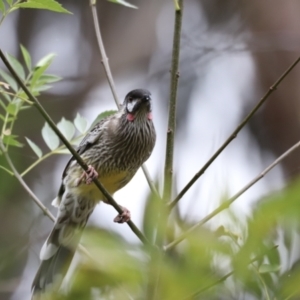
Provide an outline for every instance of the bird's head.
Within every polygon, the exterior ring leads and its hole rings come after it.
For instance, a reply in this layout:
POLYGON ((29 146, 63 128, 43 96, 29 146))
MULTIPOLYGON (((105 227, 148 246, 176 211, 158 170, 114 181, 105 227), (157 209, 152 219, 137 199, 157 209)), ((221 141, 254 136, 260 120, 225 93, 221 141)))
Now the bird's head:
POLYGON ((152 118, 152 114, 151 95, 149 91, 144 89, 135 89, 137 90, 133 90, 126 95, 123 105, 124 105, 127 116, 127 119, 132 122, 133 121, 138 118, 142 118, 151 120, 152 118))

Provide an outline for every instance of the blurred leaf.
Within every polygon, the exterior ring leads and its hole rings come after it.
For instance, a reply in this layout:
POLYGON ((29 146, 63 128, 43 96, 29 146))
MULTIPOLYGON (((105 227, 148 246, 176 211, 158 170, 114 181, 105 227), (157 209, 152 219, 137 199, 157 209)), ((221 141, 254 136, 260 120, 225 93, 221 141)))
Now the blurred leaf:
POLYGON ((15 71, 21 79, 25 80, 25 72, 23 67, 19 61, 13 56, 9 54, 7 54, 7 58, 10 63, 15 71))
POLYGON ((50 127, 47 122, 42 129, 42 135, 44 140, 48 147, 52 150, 56 149, 59 145, 59 139, 57 135, 55 133, 50 127))
POLYGON ((23 144, 16 140, 17 136, 15 135, 4 135, 3 140, 3 141, 5 145, 9 145, 19 147, 23 147, 23 144))
POLYGON ((151 193, 149 193, 146 202, 143 215, 143 232, 150 242, 154 242, 157 230, 158 212, 162 212, 162 205, 164 205, 164 203, 158 199, 151 193))
POLYGON ((39 68, 47 65, 48 66, 50 65, 53 59, 56 55, 55 53, 50 53, 48 54, 38 61, 35 67, 35 68, 39 68))
POLYGON ((26 2, 19 4, 16 5, 16 7, 25 8, 44 9, 56 12, 63 13, 72 14, 71 12, 65 9, 61 6, 61 4, 54 0, 27 0, 26 2))
POLYGON ((31 57, 27 49, 22 45, 20 45, 23 57, 27 67, 30 72, 31 70, 31 57))
POLYGON ((11 104, 10 102, 6 108, 6 111, 10 114, 14 116, 16 116, 18 110, 18 106, 20 106, 15 102, 11 102, 11 104))
POLYGON ((280 265, 263 264, 262 264, 259 268, 259 273, 268 273, 280 271, 281 267, 280 265))
POLYGON ((135 9, 138 9, 138 7, 127 2, 128 1, 122 0, 107 0, 110 2, 120 4, 120 5, 135 9))
POLYGON ((108 110, 110 111, 106 111, 99 114, 93 122, 88 131, 92 129, 96 124, 105 118, 114 114, 118 112, 115 110, 108 110))
POLYGON ((32 78, 30 83, 32 88, 33 87, 34 87, 36 82, 38 81, 45 71, 50 65, 55 56, 55 54, 51 53, 41 59, 36 65, 34 69, 32 78))
POLYGON ((6 2, 10 5, 12 5, 12 1, 14 0, 6 0, 6 2))
POLYGON ((72 122, 68 121, 64 118, 62 118, 60 122, 57 125, 57 126, 59 129, 61 131, 68 141, 70 141, 73 137, 75 133, 75 128, 72 122))
POLYGON ((39 92, 47 90, 51 88, 51 86, 49 85, 44 85, 40 86, 34 86, 36 87, 32 88, 32 92, 35 93, 39 93, 39 92))
POLYGON ((75 120, 74 118, 74 123, 77 129, 80 133, 85 133, 87 128, 87 124, 88 124, 87 120, 84 118, 78 113, 77 114, 75 120))
POLYGON ((39 158, 42 156, 42 152, 40 148, 32 141, 29 138, 25 137, 26 140, 31 148, 39 158))
POLYGON ((0 74, 2 77, 9 85, 16 93, 18 89, 18 87, 16 81, 7 73, 1 69, 0 70, 0 74))
MULTIPOLYGON (((273 246, 273 247, 277 247, 271 250, 272 251, 267 251, 266 256, 268 257, 270 264, 274 266, 279 265, 280 267, 280 257, 279 250, 277 246, 273 246)), ((271 244, 268 248, 270 249, 272 246, 271 244)))
POLYGON ((62 78, 58 76, 50 74, 43 74, 39 79, 37 83, 37 85, 41 85, 46 84, 53 83, 61 80, 62 78))
POLYGON ((5 6, 3 0, 0 0, 0 10, 3 14, 5 10, 5 6))

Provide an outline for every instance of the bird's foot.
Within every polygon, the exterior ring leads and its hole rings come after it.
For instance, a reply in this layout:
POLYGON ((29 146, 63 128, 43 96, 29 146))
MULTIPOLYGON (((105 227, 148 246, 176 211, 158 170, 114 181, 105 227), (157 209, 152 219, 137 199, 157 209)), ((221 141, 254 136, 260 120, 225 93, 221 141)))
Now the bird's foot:
POLYGON ((77 181, 76 186, 77 186, 84 180, 87 185, 91 184, 93 180, 94 179, 98 177, 98 174, 96 170, 90 165, 88 166, 88 170, 83 172, 79 179, 77 181))
POLYGON ((120 223, 123 223, 128 222, 131 218, 131 214, 129 210, 127 208, 120 206, 120 208, 124 211, 122 212, 124 213, 120 214, 114 218, 114 222, 122 224, 120 223))

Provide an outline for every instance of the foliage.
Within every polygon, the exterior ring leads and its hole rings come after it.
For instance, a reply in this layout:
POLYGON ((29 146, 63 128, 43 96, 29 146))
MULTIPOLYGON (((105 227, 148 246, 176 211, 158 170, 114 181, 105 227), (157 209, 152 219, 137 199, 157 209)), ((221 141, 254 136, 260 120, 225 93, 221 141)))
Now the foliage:
MULTIPOLYGON (((174 247, 167 247, 144 245, 129 242, 119 235, 97 228, 89 228, 85 232, 82 240, 92 258, 83 255, 71 282, 69 293, 65 295, 56 291, 50 291, 50 299, 171 299, 242 299, 247 297, 255 299, 295 299, 300 297, 298 285, 300 278, 299 261, 294 259, 295 236, 299 235, 300 225, 300 184, 296 181, 281 191, 259 201, 253 211, 252 216, 242 223, 232 210, 229 214, 236 233, 221 226, 217 231, 207 226, 199 227, 188 235, 183 242, 174 247)), ((34 106, 12 76, 0 68, 0 100, 1 140, 5 147, 5 154, 12 148, 30 147, 37 158, 20 175, 24 176, 41 162, 55 154, 68 154, 69 152, 46 122, 41 130, 41 136, 48 149, 45 154, 42 146, 37 144, 30 136, 20 137, 15 133, 14 126, 21 112, 34 106)), ((143 234, 153 245, 162 235, 164 244, 171 242, 194 224, 181 218, 178 211, 171 214, 164 202, 155 195, 149 193, 143 216, 143 234)), ((7 53, 8 60, 33 95, 38 96, 62 78, 55 75, 45 73, 56 55, 50 53, 33 65, 31 55, 25 47, 21 44, 22 61, 7 53)), ((56 125, 69 142, 76 146, 92 125, 116 111, 108 111, 100 114, 89 128, 87 120, 78 113, 73 121, 62 118, 56 125)), ((55 0, 30 0, 24 1, 0 0, 1 24, 8 14, 19 8, 28 8, 45 9, 63 13, 70 13, 55 0)), ((13 176, 12 170, 1 164, 1 169, 13 176)), ((113 0, 112 2, 134 7, 123 0, 113 0)))

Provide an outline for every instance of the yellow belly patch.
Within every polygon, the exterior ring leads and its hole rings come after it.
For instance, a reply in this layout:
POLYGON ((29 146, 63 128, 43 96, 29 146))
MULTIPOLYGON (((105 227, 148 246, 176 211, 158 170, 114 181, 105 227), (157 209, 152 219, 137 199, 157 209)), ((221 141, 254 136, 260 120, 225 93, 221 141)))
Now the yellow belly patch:
MULTIPOLYGON (((114 173, 107 174, 103 176, 99 175, 98 179, 101 183, 112 196, 119 188, 120 190, 120 184, 128 175, 129 174, 125 171, 122 172, 114 173)), ((94 183, 92 183, 88 185, 83 181, 79 186, 75 187, 76 191, 76 193, 81 194, 90 198, 92 198, 96 200, 104 200, 104 196, 98 188, 94 183)), ((80 175, 77 177, 80 178, 80 175)))

